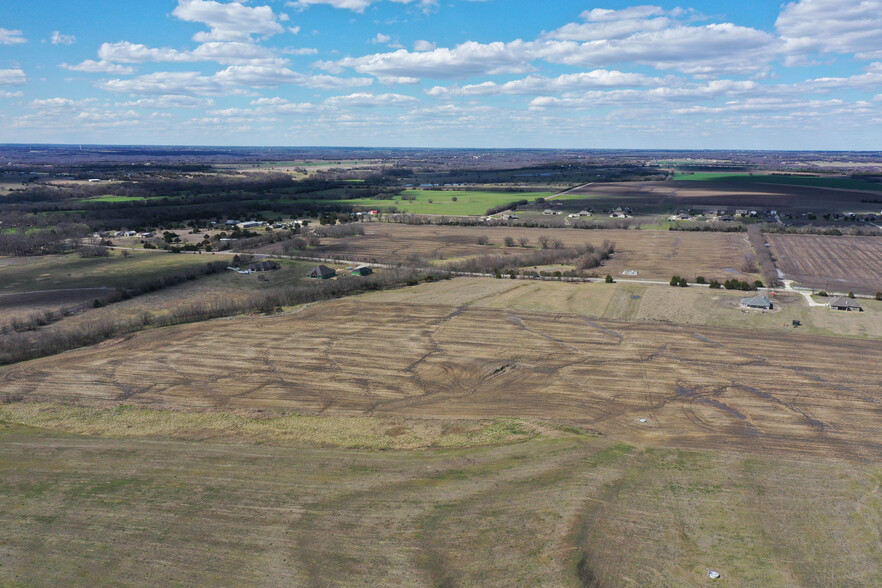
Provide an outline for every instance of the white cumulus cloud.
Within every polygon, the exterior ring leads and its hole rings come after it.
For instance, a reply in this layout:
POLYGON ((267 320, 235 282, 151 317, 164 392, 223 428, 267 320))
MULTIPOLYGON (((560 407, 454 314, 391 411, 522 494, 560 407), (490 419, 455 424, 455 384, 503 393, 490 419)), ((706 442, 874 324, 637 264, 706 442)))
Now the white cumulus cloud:
POLYGON ((172 14, 183 21, 203 23, 210 28, 210 32, 199 32, 193 37, 197 42, 246 40, 253 34, 268 36, 284 32, 284 28, 279 22, 279 18, 269 6, 247 6, 240 2, 222 3, 211 0, 180 0, 172 14))
POLYGON ((800 0, 785 4, 776 22, 777 31, 786 39, 789 52, 797 55, 811 52, 824 53, 853 54, 860 59, 882 59, 882 0, 800 0))
POLYGON ((317 66, 332 72, 339 71, 343 68, 351 68, 360 73, 386 77, 390 76, 412 78, 449 79, 466 78, 479 75, 491 75, 505 73, 525 73, 534 69, 528 62, 531 57, 531 44, 519 40, 509 43, 497 42, 485 44, 470 41, 452 48, 437 48, 433 50, 412 52, 403 49, 393 52, 346 58, 332 62, 317 62, 317 66))
POLYGON ((53 31, 50 38, 50 42, 54 45, 70 45, 75 44, 77 40, 75 36, 71 35, 66 35, 62 34, 58 31, 53 31))
POLYGON ((376 107, 383 106, 401 106, 416 103, 417 99, 405 95, 389 93, 376 95, 368 93, 355 93, 344 96, 337 96, 329 98, 325 101, 326 104, 334 106, 376 107))
POLYGON ((0 69, 0 86, 19 86, 24 85, 27 81, 27 77, 24 71, 20 69, 0 69))
MULTIPOLYGON (((340 9, 348 9, 362 14, 366 8, 382 0, 294 0, 288 2, 287 5, 298 8, 303 9, 316 5, 325 5, 340 9)), ((402 4, 409 4, 413 3, 427 10, 437 4, 437 0, 389 0, 392 2, 402 4)))
POLYGON ((0 28, 0 45, 8 45, 25 43, 28 41, 23 36, 23 32, 20 30, 15 30, 0 28))

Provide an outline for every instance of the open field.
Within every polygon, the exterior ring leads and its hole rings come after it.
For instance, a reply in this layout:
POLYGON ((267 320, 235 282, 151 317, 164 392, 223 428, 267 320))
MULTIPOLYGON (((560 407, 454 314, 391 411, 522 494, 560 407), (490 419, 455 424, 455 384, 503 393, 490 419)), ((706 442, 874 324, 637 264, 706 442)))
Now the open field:
POLYGON ((424 214, 457 215, 483 215, 491 208, 520 200, 534 200, 539 197, 546 198, 553 192, 508 192, 486 191, 448 190, 404 190, 401 195, 415 198, 407 201, 397 196, 394 200, 383 200, 371 198, 341 200, 337 203, 348 205, 375 208, 394 206, 401 212, 424 214))
POLYGON ((24 318, 34 313, 41 313, 45 311, 56 311, 66 308, 76 308, 80 310, 88 306, 94 299, 110 293, 113 289, 105 288, 83 288, 79 289, 73 289, 51 290, 39 292, 0 294, 0 327, 16 318, 24 318))
POLYGON ((364 223, 365 235, 333 240, 324 240, 322 245, 308 250, 317 255, 335 256, 395 262, 414 255, 430 259, 448 259, 479 255, 524 252, 520 247, 508 248, 502 247, 505 237, 528 239, 530 246, 537 247, 540 235, 561 240, 565 246, 578 247, 588 242, 598 246, 606 239, 616 243, 615 255, 602 266, 591 270, 602 276, 609 272, 617 278, 625 269, 638 270, 638 278, 670 280, 671 275, 704 276, 708 279, 719 278, 723 280, 731 278, 746 279, 751 276, 740 271, 751 250, 743 233, 700 233, 669 231, 547 229, 514 227, 468 227, 379 223, 364 223), (490 246, 476 245, 476 239, 482 236, 488 237, 490 246))
MULTIPOLYGON (((372 303, 358 298, 313 305, 296 314, 264 318, 244 318, 157 329, 96 346, 0 369, 0 388, 25 398, 71 401, 124 401, 147 406, 201 409, 280 409, 352 416, 367 414, 435 418, 481 418, 514 417, 545 419, 582 426, 619 439, 651 445, 770 452, 782 455, 870 459, 882 449, 880 409, 882 354, 877 340, 806 336, 791 331, 775 332, 592 319, 587 316, 458 306, 372 303)), ((620 312, 628 316, 627 303, 620 312)))
MULTIPOLYGON (((723 208, 774 209, 781 211, 822 213, 826 211, 855 212, 878 212, 880 205, 860 202, 877 197, 878 193, 862 191, 846 188, 847 184, 840 189, 824 186, 794 185, 790 183, 758 183, 742 181, 726 181, 718 180, 662 181, 631 183, 595 183, 575 192, 570 192, 569 197, 584 191, 584 201, 568 201, 568 207, 592 206, 596 209, 629 206, 638 213, 663 212, 681 209, 717 207, 723 208)), ((882 190, 881 184, 869 184, 875 186, 882 190)))
POLYGON ((779 292, 773 296, 774 311, 743 311, 739 306, 740 299, 753 294, 738 291, 712 290, 698 287, 676 288, 667 285, 580 283, 459 278, 453 280, 364 295, 362 299, 375 302, 434 304, 572 314, 594 317, 742 329, 759 329, 789 333, 793 331, 792 320, 800 321, 799 334, 805 334, 882 339, 882 301, 861 300, 864 313, 835 312, 823 307, 809 307, 801 295, 779 292))
POLYGON ((775 257, 776 267, 784 273, 786 277, 804 286, 839 292, 853 291, 869 295, 882 290, 882 239, 872 237, 807 235, 767 234, 766 238, 775 257))
POLYGON ((544 585, 567 586, 639 584, 661 586, 703 585, 707 567, 721 571, 721 586, 875 585, 882 581, 882 551, 878 540, 880 471, 877 466, 806 462, 724 453, 644 449, 580 434, 511 445, 429 451, 366 452, 332 448, 282 447, 117 438, 92 438, 0 423, 0 496, 11 497, 0 511, 0 582, 11 585, 94 585, 94 581, 135 586, 181 585, 544 585))
POLYGON ((109 257, 83 258, 74 253, 62 255, 51 255, 36 257, 0 257, 0 294, 4 293, 67 289, 127 287, 188 268, 200 267, 219 258, 205 255, 175 255, 162 251, 158 252, 138 251, 125 258, 118 252, 112 252, 109 257))

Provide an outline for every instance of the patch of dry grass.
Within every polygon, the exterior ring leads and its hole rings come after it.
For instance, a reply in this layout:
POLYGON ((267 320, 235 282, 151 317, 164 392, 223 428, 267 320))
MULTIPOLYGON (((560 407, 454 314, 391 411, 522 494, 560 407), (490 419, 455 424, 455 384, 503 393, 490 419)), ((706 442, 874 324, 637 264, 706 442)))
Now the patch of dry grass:
POLYGON ((542 427, 519 419, 465 420, 454 421, 363 417, 285 415, 249 416, 224 412, 192 412, 152 409, 121 405, 107 407, 77 406, 54 403, 29 403, 0 404, 0 420, 55 431, 104 437, 125 438, 158 438, 188 440, 209 440, 280 445, 296 444, 308 446, 371 449, 410 449, 470 447, 520 442, 537 436, 542 431, 553 436, 573 434, 542 427))

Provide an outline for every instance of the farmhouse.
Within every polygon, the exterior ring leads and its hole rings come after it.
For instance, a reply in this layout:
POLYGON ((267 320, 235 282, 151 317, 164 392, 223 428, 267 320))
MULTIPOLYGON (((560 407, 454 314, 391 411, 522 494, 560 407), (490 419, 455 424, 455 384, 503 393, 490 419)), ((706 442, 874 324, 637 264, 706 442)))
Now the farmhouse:
POLYGON ((361 276, 365 276, 369 275, 373 273, 372 267, 362 265, 356 268, 352 271, 352 275, 361 276))
POLYGON ((281 267, 277 262, 270 260, 263 260, 263 261, 250 265, 249 269, 259 272, 264 271, 272 271, 277 270, 281 267))
POLYGON ((259 221, 242 221, 235 225, 241 229, 246 229, 263 226, 263 223, 259 221))
POLYGON ((845 311, 856 311, 863 312, 863 309, 856 300, 846 297, 836 297, 830 301, 829 306, 831 309, 845 311))
POLYGON ((336 271, 323 265, 319 265, 310 272, 309 277, 319 279, 330 279, 336 275, 336 271))
POLYGON ((761 295, 762 296, 751 297, 742 299, 740 303, 742 307, 753 309, 770 310, 773 308, 773 304, 767 296, 761 295))

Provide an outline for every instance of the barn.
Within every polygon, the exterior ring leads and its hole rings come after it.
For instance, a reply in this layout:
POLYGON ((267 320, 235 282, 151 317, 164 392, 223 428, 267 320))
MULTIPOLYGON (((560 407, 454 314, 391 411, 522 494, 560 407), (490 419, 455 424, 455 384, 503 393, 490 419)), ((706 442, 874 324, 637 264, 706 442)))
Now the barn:
POLYGON ((372 267, 362 265, 356 268, 352 271, 352 275, 361 276, 365 276, 369 275, 373 273, 372 267))

